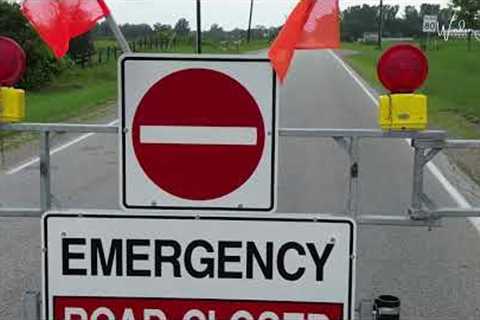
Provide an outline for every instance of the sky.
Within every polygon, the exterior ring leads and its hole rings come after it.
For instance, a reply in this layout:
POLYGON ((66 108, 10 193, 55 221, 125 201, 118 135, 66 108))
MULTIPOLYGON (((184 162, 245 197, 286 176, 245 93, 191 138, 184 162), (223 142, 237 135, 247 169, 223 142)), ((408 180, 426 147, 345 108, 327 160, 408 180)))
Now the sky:
MULTIPOLYGON (((179 18, 184 17, 189 20, 192 26, 195 22, 195 1, 191 0, 105 0, 119 23, 144 23, 153 24, 157 22, 174 25, 179 18)), ((237 27, 245 29, 248 23, 248 19, 250 0, 202 0, 202 29, 209 29, 213 23, 217 23, 222 26, 225 30, 230 30, 237 27)), ((255 0, 253 20, 253 25, 276 26, 281 25, 295 5, 298 0, 255 0)), ((383 0, 386 5, 398 5, 402 6, 411 5, 418 5, 421 3, 429 3, 440 4, 445 7, 450 0, 383 0)), ((378 4, 379 0, 340 0, 340 5, 342 9, 353 5, 357 5, 365 3, 372 5, 378 4)))

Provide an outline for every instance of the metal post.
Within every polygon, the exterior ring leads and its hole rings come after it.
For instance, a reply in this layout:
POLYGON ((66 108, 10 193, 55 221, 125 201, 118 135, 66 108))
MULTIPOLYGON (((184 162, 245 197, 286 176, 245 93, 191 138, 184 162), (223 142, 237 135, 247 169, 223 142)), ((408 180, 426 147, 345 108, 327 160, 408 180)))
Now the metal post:
POLYGON ((196 41, 196 45, 197 53, 200 54, 202 53, 202 47, 201 20, 201 0, 197 0, 196 3, 196 10, 197 24, 196 41))
POLYGON ((352 217, 356 218, 359 210, 358 206, 359 202, 359 138, 353 136, 350 140, 348 152, 349 153, 350 163, 349 189, 348 206, 347 210, 352 217))
POLYGON ((130 53, 131 51, 130 47, 128 43, 112 15, 109 15, 105 17, 105 18, 111 29, 123 53, 130 53))
POLYGON ((413 180, 412 199, 412 206, 411 208, 413 215, 418 215, 422 210, 423 181, 424 179, 424 160, 425 152, 424 148, 415 147, 414 156, 413 180))
POLYGON ((51 186, 50 163, 50 154, 49 131, 41 132, 40 145, 40 199, 41 209, 43 212, 47 211, 51 209, 51 186))
POLYGON ((382 44, 383 26, 384 15, 383 10, 383 0, 380 0, 379 11, 378 31, 378 48, 382 49, 382 44))
POLYGON ((27 291, 24 296, 23 307, 23 320, 40 320, 40 296, 39 292, 33 291, 27 291))
POLYGON ((247 35, 247 42, 248 44, 251 40, 251 29, 253 13, 254 0, 251 0, 250 6, 249 21, 247 35))

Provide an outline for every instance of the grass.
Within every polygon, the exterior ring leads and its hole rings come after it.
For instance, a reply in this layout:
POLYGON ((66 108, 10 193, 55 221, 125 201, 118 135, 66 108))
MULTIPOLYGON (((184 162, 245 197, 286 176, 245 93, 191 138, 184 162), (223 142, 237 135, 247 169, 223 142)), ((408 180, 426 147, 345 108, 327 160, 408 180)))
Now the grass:
MULTIPOLYGON (((425 94, 429 97, 429 112, 430 122, 433 127, 445 129, 453 136, 467 138, 480 138, 480 42, 474 40, 471 51, 468 51, 466 41, 456 40, 447 42, 439 41, 436 50, 429 48, 426 53, 429 59, 430 69, 429 77, 424 86, 418 91, 425 94)), ((376 89, 382 91, 383 89, 376 76, 376 64, 382 52, 375 47, 363 44, 345 43, 342 48, 355 51, 356 53, 345 57, 356 71, 376 89)))
MULTIPOLYGON (((106 105, 114 102, 117 94, 117 73, 116 62, 112 60, 108 63, 94 66, 83 69, 77 66, 73 66, 61 74, 49 85, 39 90, 31 91, 27 92, 27 116, 26 121, 31 122, 58 122, 85 116, 106 105)), ((268 46, 267 41, 253 41, 249 44, 243 44, 239 46, 228 46, 206 42, 203 47, 205 53, 240 53, 262 49, 268 46)), ((188 44, 181 44, 168 52, 187 53, 193 53, 194 49, 192 45, 188 44)), ((114 43, 108 40, 102 40, 95 44, 100 48, 113 45, 114 43)))
POLYGON ((113 102, 116 94, 116 78, 115 69, 116 65, 113 61, 109 63, 85 69, 74 67, 63 73, 52 83, 47 87, 41 90, 27 92, 27 122, 58 122, 67 120, 75 117, 84 116, 93 111, 100 106, 113 102))

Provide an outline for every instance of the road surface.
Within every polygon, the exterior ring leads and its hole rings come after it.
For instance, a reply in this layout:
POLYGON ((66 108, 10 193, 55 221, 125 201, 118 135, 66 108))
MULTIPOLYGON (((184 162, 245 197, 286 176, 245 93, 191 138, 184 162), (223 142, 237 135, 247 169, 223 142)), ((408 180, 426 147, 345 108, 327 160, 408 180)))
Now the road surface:
MULTIPOLYGON (((431 230, 400 227, 359 227, 356 301, 370 299, 380 294, 398 295, 402 301, 402 319, 418 320, 480 319, 480 243, 479 232, 467 219, 446 221, 445 228, 431 230)), ((281 127, 376 128, 376 106, 365 90, 330 52, 303 52, 298 53, 290 74, 281 91, 281 127)), ((346 154, 331 140, 316 141, 311 139, 281 138, 279 148, 279 212, 331 213, 343 210, 346 199, 348 164, 346 154)), ((94 135, 59 151, 52 158, 54 204, 61 208, 91 208, 114 209, 118 207, 118 170, 117 137, 110 135, 94 135)), ((362 141, 360 158, 361 194, 360 208, 363 213, 388 214, 401 214, 408 205, 411 192, 412 153, 406 141, 362 141)), ((17 319, 21 308, 20 300, 24 289, 40 289, 40 223, 34 219, 0 219, 0 313, 3 320, 17 319)), ((38 206, 38 162, 33 164, 8 176, 6 170, 0 176, 0 205, 5 206, 38 206)), ((426 174, 426 189, 437 205, 457 206, 460 199, 454 199, 431 173, 426 174)))

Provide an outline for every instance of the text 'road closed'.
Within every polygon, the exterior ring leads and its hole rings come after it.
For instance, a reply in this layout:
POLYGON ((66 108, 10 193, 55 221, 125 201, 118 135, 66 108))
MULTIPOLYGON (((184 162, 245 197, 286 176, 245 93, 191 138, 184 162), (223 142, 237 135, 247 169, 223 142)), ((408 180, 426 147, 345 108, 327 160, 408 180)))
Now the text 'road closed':
POLYGON ((343 306, 338 304, 275 302, 218 301, 212 300, 144 299, 106 298, 93 298, 57 297, 55 301, 55 309, 56 319, 75 320, 336 320, 342 318, 343 306))

